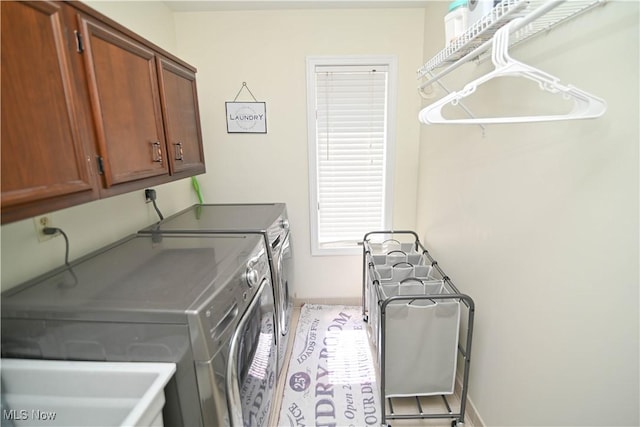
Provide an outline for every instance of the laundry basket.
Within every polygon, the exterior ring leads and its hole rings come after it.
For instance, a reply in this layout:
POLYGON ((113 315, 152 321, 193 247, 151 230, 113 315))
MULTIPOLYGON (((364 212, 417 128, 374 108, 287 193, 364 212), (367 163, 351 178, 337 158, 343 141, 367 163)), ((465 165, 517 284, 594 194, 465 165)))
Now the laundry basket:
POLYGON ((421 277, 425 277, 430 274, 432 267, 424 265, 426 260, 415 243, 400 242, 394 239, 388 239, 378 243, 367 242, 365 246, 365 252, 363 270, 363 318, 367 322, 370 315, 375 315, 375 313, 370 313, 371 307, 378 300, 375 296, 375 289, 371 289, 371 286, 381 280, 401 280, 412 275, 421 277), (423 270, 413 274, 410 270, 416 266, 422 266, 423 270), (403 271, 408 272, 403 275, 403 271))
MULTIPOLYGON (((407 262, 397 262, 394 258, 392 261, 376 266, 371 267, 368 274, 370 282, 368 285, 368 291, 367 300, 373 302, 368 310, 370 319, 368 323, 369 327, 370 338, 374 346, 378 346, 380 335, 380 319, 379 315, 380 307, 379 286, 397 285, 409 279, 430 282, 437 280, 440 285, 443 281, 438 279, 431 273, 435 273, 431 265, 413 265, 407 262)), ((407 290, 412 288, 410 285, 407 290)))
POLYGON ((468 295, 461 293, 421 242, 416 232, 409 230, 387 230, 366 232, 362 242, 363 253, 362 310, 363 320, 367 322, 371 341, 376 351, 376 361, 379 369, 380 401, 384 402, 380 422, 387 426, 387 420, 433 419, 439 418, 452 420, 452 425, 464 425, 475 309, 474 300, 468 295), (420 396, 440 395, 445 402, 446 412, 433 411, 422 406, 420 396), (456 368, 460 368, 460 388, 456 392, 456 402, 450 402, 448 395, 453 395, 456 376, 456 368))
POLYGON ((410 278, 398 283, 382 284, 376 287, 379 311, 376 317, 380 328, 376 340, 384 340, 384 345, 377 345, 379 353, 378 358, 384 357, 385 393, 386 397, 421 396, 452 394, 454 390, 456 367, 456 357, 458 345, 460 320, 460 301, 447 296, 452 293, 443 281, 428 281, 410 278))

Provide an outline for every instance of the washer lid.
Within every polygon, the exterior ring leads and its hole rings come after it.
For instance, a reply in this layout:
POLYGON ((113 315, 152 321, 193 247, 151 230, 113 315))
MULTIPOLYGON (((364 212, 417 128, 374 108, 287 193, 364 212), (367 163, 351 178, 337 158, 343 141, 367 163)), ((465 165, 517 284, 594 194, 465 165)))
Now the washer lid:
POLYGON ((164 236, 134 235, 70 264, 72 268, 61 268, 3 293, 2 298, 2 318, 14 317, 155 322, 161 321, 185 323, 187 312, 197 309, 205 299, 224 296, 234 291, 228 285, 244 273, 249 258, 262 239, 256 235, 224 235, 164 236))

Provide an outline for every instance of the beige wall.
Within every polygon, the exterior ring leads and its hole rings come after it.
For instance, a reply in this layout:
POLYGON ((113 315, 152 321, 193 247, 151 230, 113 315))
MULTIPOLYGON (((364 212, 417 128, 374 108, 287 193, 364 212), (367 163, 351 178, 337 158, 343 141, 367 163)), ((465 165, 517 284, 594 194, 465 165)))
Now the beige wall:
MULTIPOLYGON (((118 196, 55 212, 51 215, 54 226, 62 228, 70 238, 70 256, 71 260, 135 232, 145 226, 157 221, 157 215, 150 204, 145 204, 143 189, 129 194, 118 196)), ((65 247, 63 238, 59 237, 43 242, 38 241, 32 218, 1 226, 1 286, 4 290, 63 264, 65 247)), ((170 52, 175 52, 175 33, 172 13, 161 2, 115 2, 89 1, 89 5, 113 19, 127 26, 144 37, 170 52)), ((191 189, 190 180, 184 179, 173 183, 157 186, 158 205, 162 213, 166 216, 198 201, 191 189)))
MULTIPOLYGON (((478 306, 470 382, 471 397, 487 426, 639 425, 639 227, 639 87, 638 2, 613 1, 513 51, 514 57, 555 75, 563 81, 605 98, 609 106, 606 116, 596 120, 486 126, 485 137, 477 125, 422 125, 417 221, 420 235, 461 290, 473 296, 478 306)), ((516 86, 497 81, 469 98, 469 108, 480 115, 506 103, 511 116, 525 111, 523 104, 549 105, 539 100, 540 90, 522 99, 516 86)), ((451 90, 461 89, 463 83, 491 69, 491 64, 467 64, 444 81, 451 90)), ((440 19, 426 11, 425 59, 430 57, 442 47, 439 33, 428 34, 440 19)))
MULTIPOLYGON (((298 299, 357 298, 361 295, 361 257, 312 257, 310 253, 309 220, 305 59, 309 55, 397 55, 399 79, 394 221, 395 227, 414 227, 419 125, 415 119, 420 106, 420 99, 415 88, 415 72, 422 60, 423 12, 418 9, 388 9, 384 10, 297 10, 181 13, 175 14, 179 54, 198 67, 198 85, 208 174, 200 180, 206 202, 258 202, 279 201, 287 203, 292 230, 295 265, 293 292, 298 299), (241 87, 244 81, 258 100, 266 102, 268 134, 226 134, 225 101, 232 101, 241 87)), ((253 100, 245 89, 237 100, 243 101, 253 100)))
POLYGON ((88 1, 82 1, 94 9, 137 33, 141 36, 151 41, 160 47, 170 52, 175 53, 176 49, 176 37, 173 13, 161 1, 130 1, 86 0, 88 1))

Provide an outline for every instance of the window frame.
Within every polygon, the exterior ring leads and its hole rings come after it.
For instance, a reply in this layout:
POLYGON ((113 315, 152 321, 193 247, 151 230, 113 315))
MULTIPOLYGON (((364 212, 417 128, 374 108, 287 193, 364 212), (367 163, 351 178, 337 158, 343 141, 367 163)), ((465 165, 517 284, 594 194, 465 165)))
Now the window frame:
POLYGON ((397 112, 397 87, 398 83, 397 60, 396 55, 347 55, 343 56, 310 56, 306 57, 307 93, 308 145, 309 193, 311 252, 312 256, 351 255, 360 255, 362 250, 357 241, 353 246, 329 247, 324 247, 319 243, 318 210, 318 189, 316 109, 316 86, 315 82, 316 66, 386 66, 388 71, 386 133, 384 169, 384 187, 383 228, 389 231, 392 227, 392 219, 394 191, 393 190, 397 112))

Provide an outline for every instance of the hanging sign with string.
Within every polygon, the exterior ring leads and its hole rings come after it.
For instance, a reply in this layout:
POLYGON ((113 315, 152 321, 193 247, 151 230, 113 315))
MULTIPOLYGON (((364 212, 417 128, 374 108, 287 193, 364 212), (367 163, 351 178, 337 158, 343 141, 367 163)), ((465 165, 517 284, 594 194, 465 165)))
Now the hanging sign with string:
POLYGON ((227 121, 227 133, 267 133, 266 126, 266 103, 257 101, 255 97, 248 87, 245 81, 232 102, 225 102, 227 121), (237 102, 239 95, 245 87, 255 102, 237 102))

